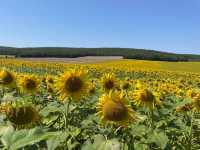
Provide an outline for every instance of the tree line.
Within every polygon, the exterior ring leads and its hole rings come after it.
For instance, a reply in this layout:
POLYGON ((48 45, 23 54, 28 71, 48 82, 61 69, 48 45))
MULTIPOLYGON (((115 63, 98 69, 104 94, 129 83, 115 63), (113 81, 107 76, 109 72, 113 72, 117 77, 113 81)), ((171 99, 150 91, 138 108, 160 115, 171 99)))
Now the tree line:
POLYGON ((141 49, 121 48, 77 48, 47 47, 27 48, 18 48, 4 47, 0 47, 0 55, 13 55, 16 57, 55 57, 62 58, 66 57, 71 58, 86 56, 123 56, 123 58, 130 59, 152 60, 159 61, 199 61, 200 59, 200 55, 180 54, 178 54, 163 52, 152 50, 141 49))

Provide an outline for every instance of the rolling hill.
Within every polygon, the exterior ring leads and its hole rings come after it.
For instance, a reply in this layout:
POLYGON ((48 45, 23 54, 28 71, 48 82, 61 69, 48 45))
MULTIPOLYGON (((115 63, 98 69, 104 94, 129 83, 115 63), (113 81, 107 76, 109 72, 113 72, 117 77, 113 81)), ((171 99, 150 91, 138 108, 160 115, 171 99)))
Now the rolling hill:
POLYGON ((165 61, 200 61, 200 55, 186 54, 179 54, 163 52, 152 50, 141 49, 125 48, 81 48, 61 47, 48 47, 20 48, 10 47, 0 46, 0 55, 13 55, 17 57, 57 57, 61 58, 66 57, 71 58, 85 56, 122 56, 127 59, 137 59, 146 60, 165 61))

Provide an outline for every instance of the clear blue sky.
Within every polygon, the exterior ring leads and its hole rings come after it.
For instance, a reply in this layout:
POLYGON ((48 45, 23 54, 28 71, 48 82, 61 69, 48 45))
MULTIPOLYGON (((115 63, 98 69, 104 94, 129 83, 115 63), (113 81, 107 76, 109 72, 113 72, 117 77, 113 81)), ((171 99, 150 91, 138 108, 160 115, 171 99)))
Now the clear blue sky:
POLYGON ((46 46, 79 47, 118 47, 141 48, 154 49, 172 52, 185 53, 200 53, 200 0, 0 0, 0 45, 9 46, 25 47, 46 46))

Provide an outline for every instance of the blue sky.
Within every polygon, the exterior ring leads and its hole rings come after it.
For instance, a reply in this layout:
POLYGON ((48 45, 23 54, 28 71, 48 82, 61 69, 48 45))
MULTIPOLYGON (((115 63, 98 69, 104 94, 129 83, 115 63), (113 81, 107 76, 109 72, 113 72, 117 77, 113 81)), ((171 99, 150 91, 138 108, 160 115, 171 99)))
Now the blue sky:
POLYGON ((25 47, 48 46, 75 47, 118 47, 141 48, 161 50, 170 52, 185 53, 200 53, 200 0, 0 0, 0 45, 9 46, 25 47))

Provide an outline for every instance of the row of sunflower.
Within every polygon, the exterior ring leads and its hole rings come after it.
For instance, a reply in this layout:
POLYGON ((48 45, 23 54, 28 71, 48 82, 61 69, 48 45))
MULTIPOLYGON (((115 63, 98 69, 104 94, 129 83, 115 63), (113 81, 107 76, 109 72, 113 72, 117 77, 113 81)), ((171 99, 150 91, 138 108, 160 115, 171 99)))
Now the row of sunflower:
MULTIPOLYGON (((156 118, 157 113, 169 105, 168 100, 174 105, 178 102, 182 103, 173 109, 177 113, 183 112, 185 113, 192 112, 192 115, 188 116, 193 118, 190 122, 190 127, 193 128, 193 123, 194 114, 198 113, 200 109, 200 96, 198 75, 190 74, 182 75, 178 76, 173 74, 170 72, 165 72, 166 76, 170 75, 170 77, 164 79, 160 77, 161 72, 152 71, 133 72, 135 71, 119 71, 117 75, 121 80, 118 79, 114 73, 104 73, 98 74, 98 71, 85 71, 85 69, 77 68, 75 69, 69 69, 57 76, 50 75, 42 76, 20 73, 15 73, 7 69, 3 69, 0 73, 0 81, 2 97, 8 92, 15 91, 16 96, 30 96, 32 100, 31 103, 26 104, 23 100, 15 101, 1 101, 1 112, 6 115, 7 119, 17 128, 25 128, 27 124, 42 125, 42 119, 37 109, 36 110, 37 105, 45 105, 41 107, 47 106, 48 101, 42 102, 35 101, 38 96, 46 94, 49 99, 54 101, 58 99, 64 106, 67 101, 67 110, 64 115, 65 129, 70 127, 69 126, 74 117, 69 115, 69 111, 70 105, 84 105, 86 99, 96 99, 93 104, 95 107, 96 115, 100 117, 101 121, 100 125, 106 125, 111 124, 118 132, 118 128, 130 128, 133 124, 137 122, 155 130, 157 125, 154 124, 154 121, 159 121, 161 118, 156 118), (146 113, 151 125, 146 124, 143 117, 146 113), (155 76, 155 78, 146 78, 147 75, 155 76), (188 79, 195 76, 194 81, 188 79), (147 113, 142 110, 141 108, 147 109, 147 113), (187 103, 184 99, 188 99, 187 103), (96 95, 92 98, 91 95, 96 95), (140 77, 138 80, 138 74, 140 77), (96 77, 91 77, 92 75, 96 77)), ((189 138, 192 134, 192 130, 189 135, 189 138)), ((128 136, 132 136, 129 133, 128 136)))
MULTIPOLYGON (((124 82, 121 88, 118 84, 118 81, 113 74, 106 74, 101 78, 102 88, 105 93, 100 98, 97 109, 98 111, 97 115, 100 115, 103 122, 105 121, 119 123, 119 124, 123 123, 127 123, 134 119, 134 112, 130 105, 129 107, 130 102, 127 99, 124 91, 123 90, 129 88, 129 82, 124 82)), ((51 76, 47 76, 44 80, 45 80, 45 84, 47 88, 47 91, 51 93, 55 90, 61 101, 69 100, 76 101, 80 101, 82 97, 86 96, 93 90, 95 90, 94 83, 92 84, 90 83, 88 78, 87 73, 82 70, 76 70, 67 71, 62 74, 55 79, 51 76), (90 89, 90 91, 87 90, 90 89)), ((36 76, 32 75, 18 75, 7 70, 3 70, 0 72, 1 86, 9 88, 14 88, 19 87, 20 93, 29 94, 35 94, 38 92, 40 85, 40 80, 36 76)), ((139 87, 136 91, 130 94, 134 101, 137 106, 141 105, 145 105, 151 109, 154 109, 154 105, 159 103, 159 99, 156 99, 152 92, 149 90, 139 87)))

